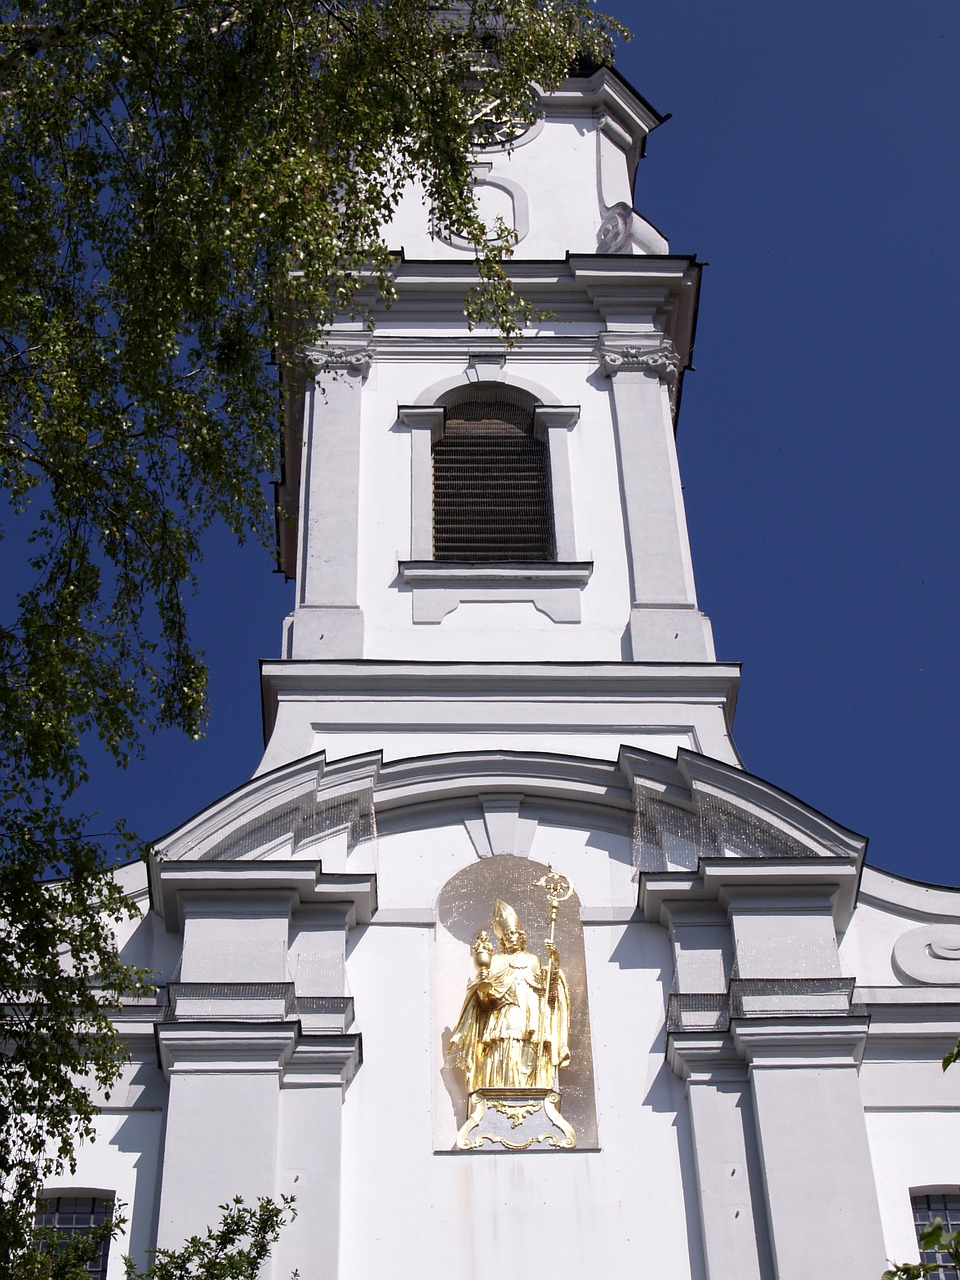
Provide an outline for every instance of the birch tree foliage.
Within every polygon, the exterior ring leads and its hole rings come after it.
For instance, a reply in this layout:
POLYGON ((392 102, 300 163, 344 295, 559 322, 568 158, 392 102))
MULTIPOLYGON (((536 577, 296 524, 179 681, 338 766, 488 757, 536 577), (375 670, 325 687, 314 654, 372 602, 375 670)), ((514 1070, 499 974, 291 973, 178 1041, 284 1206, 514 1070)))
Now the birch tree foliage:
POLYGON ((237 538, 268 538, 262 476, 276 472, 279 433, 276 352, 285 368, 342 313, 360 314, 371 289, 390 299, 392 261, 379 232, 409 180, 421 182, 439 233, 456 233, 477 243, 477 286, 464 303, 469 318, 514 333, 526 315, 503 270, 504 240, 487 243, 470 194, 476 121, 491 100, 501 118, 532 118, 531 82, 555 87, 575 60, 606 61, 617 29, 583 0, 476 0, 444 6, 419 0, 27 0, 0 5, 0 476, 3 554, 17 584, 0 603, 0 1006, 0 1270, 11 1275, 28 1238, 34 1190, 93 1123, 88 1086, 109 1087, 121 1063, 108 1013, 140 979, 122 965, 100 920, 123 914, 123 901, 105 870, 126 836, 119 821, 93 824, 80 814, 88 745, 97 740, 122 765, 157 725, 202 732, 205 683, 202 655, 190 643, 185 610, 208 526, 221 520, 237 538))

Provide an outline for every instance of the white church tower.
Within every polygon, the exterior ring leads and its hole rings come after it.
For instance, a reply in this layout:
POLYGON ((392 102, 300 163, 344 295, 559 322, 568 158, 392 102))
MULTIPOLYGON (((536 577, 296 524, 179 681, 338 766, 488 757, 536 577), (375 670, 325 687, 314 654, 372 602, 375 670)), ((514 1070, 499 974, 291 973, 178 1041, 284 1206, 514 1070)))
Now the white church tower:
POLYGON ((280 528, 281 565, 297 584, 279 658, 261 668, 267 748, 256 776, 163 840, 140 895, 145 911, 123 954, 161 973, 159 1000, 124 1014, 133 1063, 101 1118, 102 1141, 80 1152, 79 1184, 126 1201, 131 1224, 109 1265, 206 1228, 229 1197, 294 1194, 298 1211, 270 1262, 273 1280, 364 1280, 390 1272, 425 1280, 479 1280, 500 1269, 558 1280, 621 1274, 700 1280, 879 1280, 887 1256, 916 1257, 911 1198, 955 1194, 960 1177, 960 1067, 944 1076, 938 1061, 957 1035, 960 895, 864 869, 865 840, 743 769, 731 736, 739 667, 716 660, 710 625, 697 603, 674 438, 697 314, 700 268, 632 210, 635 171, 658 114, 611 69, 600 69, 542 97, 544 119, 523 132, 502 121, 501 142, 476 154, 480 208, 516 231, 510 278, 545 317, 509 347, 495 333, 467 330, 462 305, 475 274, 469 245, 436 239, 420 195, 410 192, 387 236, 399 253, 396 300, 372 331, 345 325, 313 354, 317 380, 288 402, 280 528))

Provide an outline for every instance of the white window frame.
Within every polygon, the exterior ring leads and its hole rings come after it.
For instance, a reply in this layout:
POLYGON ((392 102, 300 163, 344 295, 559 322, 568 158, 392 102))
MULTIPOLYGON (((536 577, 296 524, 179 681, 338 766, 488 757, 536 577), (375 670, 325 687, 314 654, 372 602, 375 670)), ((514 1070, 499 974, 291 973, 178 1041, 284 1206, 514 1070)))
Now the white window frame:
MULTIPOLYGON (((580 407, 540 403, 533 408, 534 434, 548 445, 556 560, 545 562, 459 564, 434 560, 432 445, 442 437, 447 410, 441 405, 399 406, 397 420, 411 432, 411 560, 399 562, 399 579, 412 589, 414 623, 438 623, 462 603, 482 601, 528 601, 556 623, 581 621, 581 593, 593 572, 592 560, 577 560, 568 436, 579 420, 580 407)), ((486 385, 513 385, 513 383, 457 382, 471 390, 486 385)), ((521 387, 526 394, 537 395, 521 387)))

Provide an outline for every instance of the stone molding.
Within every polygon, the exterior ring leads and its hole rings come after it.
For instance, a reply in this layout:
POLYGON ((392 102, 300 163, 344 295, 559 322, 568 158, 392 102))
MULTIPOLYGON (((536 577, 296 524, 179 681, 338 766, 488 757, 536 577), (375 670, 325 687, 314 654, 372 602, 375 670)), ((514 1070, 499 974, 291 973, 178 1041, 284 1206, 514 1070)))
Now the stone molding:
POLYGON ((338 1035, 301 1035, 284 1067, 283 1084, 285 1088, 338 1085, 343 1087, 350 1083, 362 1061, 362 1043, 359 1033, 338 1035))
POLYGON ((293 981, 279 982, 212 982, 168 983, 166 988, 167 1004, 158 1010, 164 1023, 180 1023, 247 1022, 251 1023, 299 1021, 304 1031, 313 1034, 345 1034, 355 1021, 354 998, 342 995, 296 995, 293 981))
POLYGON ((352 928, 357 923, 368 923, 376 908, 376 875, 362 873, 352 874, 324 873, 319 862, 303 860, 238 861, 222 860, 159 861, 151 859, 150 871, 154 902, 170 933, 182 930, 185 894, 216 894, 245 892, 249 898, 261 899, 278 891, 289 893, 291 910, 297 903, 310 906, 340 903, 348 904, 347 927, 352 928))
POLYGON ((667 1059, 674 1073, 689 1086, 698 1085, 744 1084, 748 1077, 747 1066, 729 1034, 723 1033, 706 1034, 688 1033, 680 1035, 672 1033, 668 1036, 667 1049, 667 1059))
POLYGON ((855 900, 858 876, 858 865, 835 856, 812 855, 806 859, 778 859, 719 857, 701 857, 697 873, 671 872, 645 873, 641 879, 639 904, 648 922, 668 925, 674 901, 717 902, 726 908, 737 892, 761 890, 773 895, 768 901, 782 910, 791 902, 801 901, 806 908, 811 899, 810 889, 816 890, 814 897, 830 903, 837 928, 845 928, 851 918, 855 900))
POLYGON ((157 1044, 160 1064, 167 1078, 173 1073, 256 1073, 279 1074, 292 1053, 296 1042, 297 1024, 275 1022, 251 1024, 190 1022, 166 1024, 157 1027, 157 1044))
POLYGON ((483 565, 425 560, 399 561, 398 568, 401 580, 413 588, 412 616, 415 623, 439 623, 462 603, 490 601, 529 601, 538 610, 557 623, 579 622, 581 617, 580 593, 592 574, 593 562, 541 562, 483 565))
POLYGON ((772 976, 768 978, 732 978, 723 992, 675 991, 670 994, 667 1007, 667 1026, 669 1035, 722 1033, 740 1019, 843 1017, 863 1010, 855 1004, 855 979, 840 976, 789 978, 772 976))
POLYGON ((200 982, 169 982, 166 989, 167 1003, 163 1022, 260 1021, 285 1021, 290 1019, 296 1007, 293 982, 200 982))
POLYGON ((172 1074, 275 1074, 283 1085, 346 1085, 353 1077, 362 1059, 361 1036, 355 1032, 343 1034, 304 1034, 296 1022, 250 1024, 196 1022, 164 1025, 157 1027, 157 1046, 160 1065, 167 1079, 172 1074))
POLYGON ((749 1064, 752 1071, 795 1067, 812 1068, 847 1068, 859 1066, 867 1038, 868 1018, 864 1017, 828 1017, 820 1019, 774 1019, 738 1022, 732 1028, 734 1044, 749 1064))

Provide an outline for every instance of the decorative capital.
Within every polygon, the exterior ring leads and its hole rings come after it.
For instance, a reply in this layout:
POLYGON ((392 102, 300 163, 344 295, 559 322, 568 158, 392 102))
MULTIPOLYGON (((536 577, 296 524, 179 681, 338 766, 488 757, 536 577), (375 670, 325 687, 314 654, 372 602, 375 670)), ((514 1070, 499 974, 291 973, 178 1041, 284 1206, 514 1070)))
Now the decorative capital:
POLYGON ((365 343, 322 347, 314 353, 314 364, 318 372, 336 372, 343 371, 348 374, 354 374, 365 380, 369 372, 374 353, 372 342, 365 343))
POLYGON ((655 347, 634 345, 612 346, 607 339, 601 339, 598 355, 601 371, 608 377, 622 371, 637 371, 654 375, 670 387, 672 395, 678 385, 681 369, 681 361, 670 340, 665 338, 655 347))

